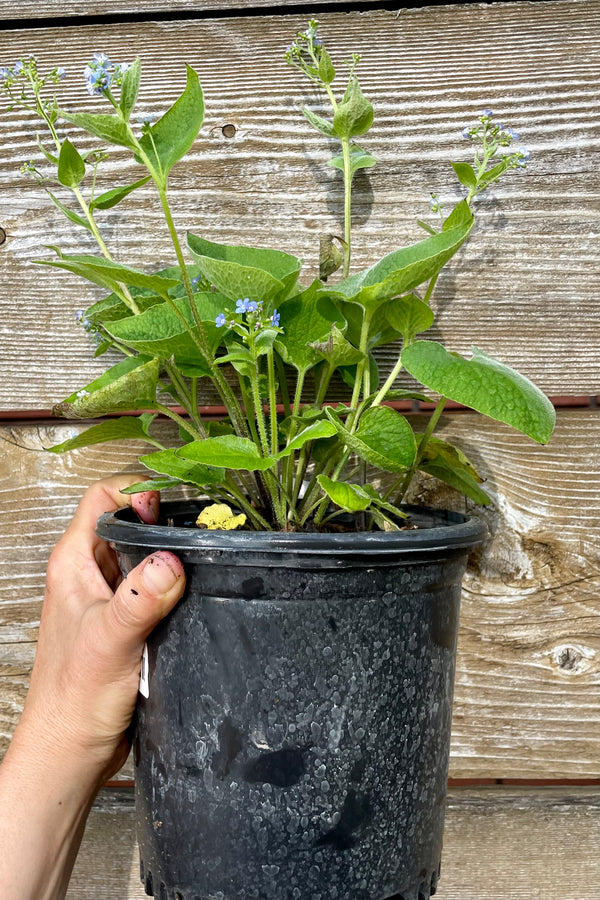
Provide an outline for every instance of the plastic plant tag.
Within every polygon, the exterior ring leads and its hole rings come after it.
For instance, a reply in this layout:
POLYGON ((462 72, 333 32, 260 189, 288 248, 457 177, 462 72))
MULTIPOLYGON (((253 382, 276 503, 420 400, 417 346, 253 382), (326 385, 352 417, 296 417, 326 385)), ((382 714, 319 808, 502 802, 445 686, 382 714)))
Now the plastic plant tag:
POLYGON ((148 649, 147 643, 145 643, 141 660, 140 678, 139 687, 139 692, 145 699, 149 698, 149 672, 148 649))

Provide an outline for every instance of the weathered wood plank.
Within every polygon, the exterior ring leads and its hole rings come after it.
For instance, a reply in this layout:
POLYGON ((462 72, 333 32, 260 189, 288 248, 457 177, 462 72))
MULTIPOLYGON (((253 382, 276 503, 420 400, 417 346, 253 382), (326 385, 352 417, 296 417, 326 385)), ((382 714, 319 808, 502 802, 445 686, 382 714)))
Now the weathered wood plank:
MULTIPOLYGON (((18 0, 18 3, 7 4, 0 8, 0 26, 3 21, 35 18, 44 19, 86 17, 101 17, 131 14, 153 16, 166 13, 174 16, 178 13, 193 13, 206 12, 217 13, 223 10, 239 9, 241 13, 248 7, 256 8, 273 6, 272 0, 195 0, 111 0, 110 7, 96 0, 48 0, 39 3, 34 0, 18 0)), ((300 4, 303 0, 281 0, 279 6, 294 6, 300 4)), ((346 0, 332 0, 333 3, 342 3, 346 0)))
MULTIPOLYGON (((451 788, 448 799, 441 878, 435 900, 596 900, 600 886, 598 823, 600 803, 597 788, 524 788, 451 788)), ((139 878, 138 850, 136 846, 132 791, 102 791, 92 811, 66 900, 142 900, 145 896, 139 878)))
MULTIPOLYGON (((487 478, 487 488, 494 497, 494 505, 483 512, 493 535, 485 554, 472 559, 464 587, 453 730, 451 773, 452 777, 533 778, 594 777, 598 774, 598 730, 597 485, 588 475, 596 464, 598 448, 597 414, 592 410, 561 411, 556 434, 546 448, 536 445, 514 432, 467 412, 445 417, 441 433, 460 444, 487 478)), ((72 424, 42 424, 2 428, 0 536, 0 743, 5 744, 19 714, 33 657, 47 555, 67 523, 85 486, 104 474, 133 468, 131 447, 123 443, 92 447, 59 457, 38 451, 84 427, 72 424)), ((426 479, 415 492, 415 501, 432 504, 439 501, 464 509, 464 501, 426 479)))
MULTIPOLYGON (((600 56, 596 0, 559 0, 547 3, 476 4, 405 11, 322 15, 323 30, 338 62, 352 50, 361 50, 364 88, 374 100, 377 123, 365 142, 378 158, 378 167, 356 178, 355 267, 371 264, 378 255, 417 237, 416 216, 428 217, 429 190, 438 190, 448 204, 459 195, 447 160, 469 155, 459 132, 485 105, 519 129, 534 158, 526 174, 512 174, 482 206, 476 235, 437 284, 438 325, 431 337, 443 337, 451 348, 466 353, 473 343, 529 374, 549 395, 588 394, 598 392, 598 247, 595 238, 598 220, 594 154, 599 138, 596 69, 600 56)), ((139 111, 157 111, 157 95, 170 102, 183 86, 183 59, 197 67, 206 92, 207 119, 189 162, 172 173, 172 192, 177 224, 216 240, 270 245, 297 252, 306 260, 307 276, 315 274, 319 233, 338 231, 342 198, 336 172, 325 165, 330 153, 326 139, 311 132, 298 110, 299 102, 319 103, 281 59, 282 50, 305 18, 268 16, 211 20, 60 28, 25 29, 0 34, 0 60, 31 51, 46 65, 65 63, 72 75, 61 87, 61 103, 70 109, 98 102, 84 96, 79 74, 93 50, 104 49, 119 60, 141 54, 146 78, 139 111), (221 132, 227 122, 238 130, 231 140, 221 132)), ((87 249, 85 237, 62 225, 43 192, 17 172, 31 157, 37 125, 25 114, 0 116, 0 137, 7 154, 0 176, 3 199, 2 225, 8 237, 0 249, 0 330, 5 371, 15 373, 0 385, 0 409, 45 409, 100 372, 103 362, 91 360, 89 340, 73 323, 73 311, 99 295, 72 277, 29 265, 60 226, 66 250, 87 249)), ((149 190, 144 189, 105 216, 107 238, 119 258, 150 267, 172 262, 149 190)), ((134 179, 136 170, 119 155, 119 177, 134 179)), ((384 371, 392 364, 389 350, 380 356, 384 371)))

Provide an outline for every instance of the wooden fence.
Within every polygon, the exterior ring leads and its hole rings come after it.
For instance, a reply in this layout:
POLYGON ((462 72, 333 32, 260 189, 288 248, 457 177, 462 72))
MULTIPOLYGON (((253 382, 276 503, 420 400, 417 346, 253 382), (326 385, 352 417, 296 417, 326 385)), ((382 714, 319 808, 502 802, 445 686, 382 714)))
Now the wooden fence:
MULTIPOLYGON (((459 195, 448 159, 467 158, 461 132, 486 106, 519 131, 533 158, 526 173, 510 175, 481 205, 476 232, 437 284, 437 333, 458 352, 476 345, 529 375, 557 403, 558 430, 546 448, 468 411, 449 411, 441 427, 479 464, 495 503, 483 513, 493 534, 485 553, 472 559, 465 581, 453 726, 450 795, 440 900, 596 900, 600 886, 598 863, 598 405, 599 335, 598 171, 599 5, 597 0, 551 0, 393 9, 362 2, 313 8, 337 60, 361 51, 362 86, 374 103, 376 123, 366 142, 379 163, 356 181, 356 267, 416 237, 415 219, 427 216, 430 190, 450 201, 459 195)), ((118 61, 142 58, 141 113, 159 112, 184 86, 184 61, 198 69, 206 96, 207 118, 188 161, 174 169, 171 186, 177 225, 218 241, 271 246, 300 253, 312 275, 317 271, 319 234, 339 231, 340 182, 326 165, 328 145, 299 114, 299 103, 314 99, 282 58, 283 49, 306 21, 293 2, 194 0, 22 0, 0 10, 0 66, 32 52, 44 66, 65 65, 69 76, 60 87, 62 106, 75 109, 88 101, 80 74, 93 52, 103 50, 118 61)), ((25 112, 0 113, 0 443, 0 549, 0 746, 6 747, 22 706, 35 649, 46 560, 87 485, 110 472, 135 469, 130 443, 88 448, 57 458, 42 449, 76 433, 83 425, 50 419, 50 407, 103 371, 73 313, 100 295, 65 273, 32 265, 61 228, 62 248, 80 253, 89 248, 78 229, 66 227, 44 191, 19 171, 35 154, 36 123, 25 112)), ((70 898, 140 898, 128 768, 95 805, 70 890, 70 898)), ((106 233, 119 259, 149 269, 172 263, 151 193, 143 189, 105 216, 106 233)), ((425 480, 417 492, 422 503, 449 497, 425 480)), ((122 183, 137 176, 124 155, 117 158, 122 183)))

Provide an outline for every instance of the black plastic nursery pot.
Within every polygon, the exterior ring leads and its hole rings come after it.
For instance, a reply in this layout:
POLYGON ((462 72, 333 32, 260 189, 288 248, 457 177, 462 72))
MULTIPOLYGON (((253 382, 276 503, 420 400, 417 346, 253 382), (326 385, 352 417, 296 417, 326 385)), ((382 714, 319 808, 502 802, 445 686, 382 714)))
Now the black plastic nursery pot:
POLYGON ((134 748, 137 814, 142 876, 147 893, 164 900, 427 900, 435 891, 440 867, 461 583, 469 551, 486 538, 483 521, 451 512, 407 507, 414 531, 325 534, 205 531, 181 526, 195 522, 199 503, 162 504, 163 525, 141 525, 129 509, 101 517, 97 532, 116 548, 124 574, 154 549, 174 550, 186 566, 187 586, 183 600, 149 637, 149 697, 139 697, 134 748))

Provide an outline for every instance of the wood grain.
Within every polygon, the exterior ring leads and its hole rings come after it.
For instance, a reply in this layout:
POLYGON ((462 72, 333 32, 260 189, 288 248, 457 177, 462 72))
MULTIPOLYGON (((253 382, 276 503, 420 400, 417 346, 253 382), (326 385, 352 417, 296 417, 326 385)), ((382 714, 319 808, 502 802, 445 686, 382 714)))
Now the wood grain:
MULTIPOLYGON (((507 428, 464 412, 443 419, 441 434, 458 442, 487 478, 486 486, 495 503, 483 512, 493 535, 483 554, 473 556, 464 585, 453 729, 451 776, 466 778, 539 778, 596 777, 598 773, 598 640, 597 581, 598 533, 597 529, 598 485, 587 474, 596 464, 598 448, 597 414, 590 410, 560 411, 556 434, 548 446, 542 448, 507 428)), ((59 457, 38 451, 84 428, 79 424, 5 426, 1 431, 0 576, 0 742, 5 745, 21 709, 33 656, 47 556, 70 518, 84 488, 99 477, 121 470, 134 470, 132 445, 125 442, 87 448, 59 457)), ((464 500, 425 478, 412 497, 422 503, 442 503, 464 510, 464 500)), ((174 433, 164 424, 163 437, 174 433)))
MULTIPOLYGON (((41 3, 35 0, 18 0, 18 2, 0 7, 0 24, 7 20, 19 21, 32 18, 47 19, 60 18, 121 16, 125 14, 144 15, 150 18, 158 14, 170 14, 185 13, 196 14, 204 12, 217 13, 223 10, 238 10, 242 12, 248 8, 272 7, 272 0, 199 0, 133 0, 111 0, 110 6, 97 0, 47 0, 41 3)), ((303 0, 281 0, 280 6, 294 6, 300 4, 303 0)), ((341 3, 346 0, 328 0, 328 2, 341 3)))
MULTIPOLYGON (((494 787, 451 789, 448 797, 441 878, 436 896, 440 900, 597 900, 600 884, 598 822, 600 801, 597 790, 586 788, 564 788, 522 789, 494 787)), ((134 824, 133 799, 131 790, 102 791, 92 811, 66 900, 142 900, 145 896, 139 877, 139 866, 134 824)))
MULTIPOLYGON (((321 16, 323 32, 338 63, 353 50, 363 51, 362 82, 375 107, 376 124, 364 143, 378 157, 378 166, 355 179, 355 268, 371 264, 381 254, 421 236, 415 218, 429 216, 429 192, 436 189, 449 205, 459 196, 448 161, 469 156, 460 130, 487 106, 519 130, 533 157, 526 174, 512 173, 480 206, 476 232, 435 288, 439 323, 430 334, 462 353, 474 344, 528 374, 550 395, 598 393, 598 211, 594 156, 599 138, 596 70, 599 61, 598 0, 558 0, 546 3, 471 4, 396 12, 331 13, 321 16)), ((67 108, 100 108, 82 90, 81 70, 92 52, 102 48, 119 60, 141 55, 145 74, 139 112, 156 112, 172 101, 183 86, 183 59, 198 67, 206 95, 207 119, 188 162, 174 169, 171 186, 177 226, 219 241, 272 246, 296 252, 305 260, 307 277, 315 275, 319 234, 339 232, 342 196, 336 172, 325 165, 330 153, 327 139, 312 132, 297 108, 302 101, 318 109, 319 100, 281 60, 282 50, 305 18, 267 15, 206 20, 61 27, 59 42, 52 27, 0 32, 0 59, 10 60, 24 52, 37 54, 43 66, 65 63, 71 75, 61 87, 60 102, 67 108), (232 140, 221 133, 225 123, 237 128, 232 140)), ((65 251, 87 250, 86 237, 61 221, 42 190, 19 174, 19 167, 32 157, 37 126, 26 113, 0 115, 0 139, 7 151, 0 173, 3 202, 0 222, 8 237, 0 247, 0 352, 4 370, 13 374, 0 385, 0 409, 46 409, 102 371, 102 361, 92 361, 89 340, 73 321, 74 311, 100 295, 71 276, 31 265, 59 230, 65 251)), ((120 260, 150 268, 173 262, 151 192, 144 188, 103 217, 106 238, 120 260)), ((115 158, 122 183, 140 176, 120 152, 115 158)), ((383 371, 389 370, 393 358, 389 349, 379 354, 383 371)))

